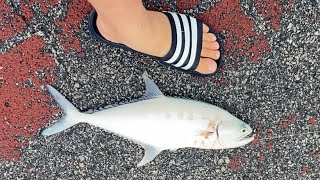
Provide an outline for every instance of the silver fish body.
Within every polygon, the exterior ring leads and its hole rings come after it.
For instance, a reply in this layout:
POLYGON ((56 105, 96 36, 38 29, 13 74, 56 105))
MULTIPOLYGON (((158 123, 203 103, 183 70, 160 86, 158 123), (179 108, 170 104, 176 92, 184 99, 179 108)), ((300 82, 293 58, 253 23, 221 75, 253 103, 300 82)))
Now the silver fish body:
POLYGON ((49 135, 57 133, 80 122, 84 122, 99 127, 135 142, 142 146, 145 150, 144 157, 138 166, 144 165, 152 160, 163 150, 174 150, 180 148, 191 147, 205 149, 221 149, 238 147, 246 144, 252 141, 253 137, 246 138, 252 131, 250 126, 219 107, 203 102, 198 101, 164 96, 155 84, 144 74, 147 92, 142 98, 144 100, 118 106, 89 114, 81 113, 68 101, 58 92, 50 86, 47 86, 48 89, 65 112, 65 116, 55 124, 42 132, 43 135, 49 135))
MULTIPOLYGON (((94 113, 91 117, 86 118, 86 122, 87 122, 95 126, 98 126, 127 138, 163 149, 175 149, 183 147, 193 147, 210 149, 214 149, 215 143, 210 144, 210 147, 199 146, 196 140, 199 140, 199 136, 202 137, 201 133, 210 128, 214 131, 219 123, 218 112, 217 114, 218 109, 211 108, 208 104, 195 101, 168 97, 162 98, 155 98, 121 106, 94 113), (216 118, 211 117, 213 113, 217 115, 216 118)), ((213 139, 217 140, 217 136, 213 139)))

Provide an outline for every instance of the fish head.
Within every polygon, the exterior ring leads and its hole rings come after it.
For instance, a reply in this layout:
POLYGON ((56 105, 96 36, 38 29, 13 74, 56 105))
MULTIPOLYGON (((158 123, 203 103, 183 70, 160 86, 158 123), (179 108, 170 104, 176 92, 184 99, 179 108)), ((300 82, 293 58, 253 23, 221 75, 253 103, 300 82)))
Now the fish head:
POLYGON ((254 140, 254 136, 248 137, 252 132, 253 131, 251 127, 248 124, 233 116, 232 117, 232 118, 225 119, 221 121, 218 125, 216 130, 219 143, 219 149, 236 148, 247 144, 254 140))

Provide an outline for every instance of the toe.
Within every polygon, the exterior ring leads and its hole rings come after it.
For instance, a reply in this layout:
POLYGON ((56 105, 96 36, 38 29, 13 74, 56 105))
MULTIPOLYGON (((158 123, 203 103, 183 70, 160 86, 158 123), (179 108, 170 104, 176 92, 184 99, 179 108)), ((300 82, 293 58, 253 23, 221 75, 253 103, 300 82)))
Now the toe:
POLYGON ((214 50, 218 50, 219 48, 220 47, 218 42, 216 41, 213 42, 203 41, 203 43, 202 47, 208 49, 214 50))
POLYGON ((219 43, 216 41, 215 40, 212 44, 213 51, 214 50, 218 50, 220 47, 219 43))
POLYGON ((196 71, 202 74, 209 74, 215 72, 217 68, 217 63, 211 59, 209 58, 201 58, 198 66, 196 69, 196 71))
POLYGON ((205 48, 202 48, 201 55, 201 57, 205 57, 210 58, 216 60, 218 60, 220 57, 220 51, 216 50, 209 49, 205 48))
POLYGON ((209 41, 210 42, 218 40, 217 39, 215 35, 211 33, 203 33, 203 41, 209 41))
POLYGON ((203 32, 205 33, 209 32, 209 27, 207 25, 203 24, 203 32))

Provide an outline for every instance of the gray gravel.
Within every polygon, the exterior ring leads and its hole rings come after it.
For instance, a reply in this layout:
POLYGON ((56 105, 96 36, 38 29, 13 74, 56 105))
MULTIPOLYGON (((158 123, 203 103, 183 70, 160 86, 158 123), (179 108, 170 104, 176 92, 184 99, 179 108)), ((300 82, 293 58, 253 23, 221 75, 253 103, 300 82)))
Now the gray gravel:
MULTIPOLYGON (((167 67, 147 57, 102 45, 91 37, 88 31, 86 18, 81 25, 81 29, 77 35, 84 50, 84 56, 80 57, 75 53, 68 53, 62 50, 56 35, 39 31, 39 23, 50 31, 56 27, 51 25, 49 12, 48 19, 34 19, 27 30, 16 37, 27 38, 28 32, 37 34, 47 41, 44 50, 52 53, 58 64, 56 72, 58 78, 55 85, 77 108, 83 111, 101 108, 110 104, 129 101, 142 95, 145 89, 141 76, 145 70, 166 95, 202 100, 220 106, 253 126, 261 138, 268 138, 267 130, 272 131, 272 139, 261 140, 261 143, 249 145, 242 148, 217 151, 186 148, 172 152, 164 151, 156 159, 146 166, 137 168, 136 165, 143 156, 143 149, 132 142, 86 124, 79 124, 66 131, 48 138, 37 136, 26 146, 21 151, 22 156, 19 162, 0 162, 0 179, 320 179, 320 161, 319 152, 320 140, 319 125, 311 126, 307 123, 311 116, 320 119, 320 84, 319 46, 320 40, 319 1, 309 1, 303 0, 295 2, 292 12, 284 14, 281 19, 281 28, 278 32, 268 28, 259 31, 263 31, 271 45, 271 50, 257 63, 244 59, 235 62, 231 57, 225 57, 225 70, 222 77, 206 78, 195 78, 167 67), (284 120, 290 119, 294 115, 298 116, 296 122, 290 127, 278 128, 284 120), (216 83, 215 79, 223 78, 229 83, 216 83), (239 167, 230 166, 235 159, 240 163, 239 167)), ((21 41, 9 38, 0 49, 0 53, 8 51, 11 45, 21 41)), ((203 6, 208 7, 215 3, 202 2, 194 11, 203 12, 203 6)), ((65 4, 55 6, 56 11, 66 11, 65 4)), ((255 17, 254 9, 244 9, 245 13, 255 17)), ((263 22, 257 16, 254 20, 258 24, 263 22)), ((243 7, 252 1, 241 1, 243 7)))

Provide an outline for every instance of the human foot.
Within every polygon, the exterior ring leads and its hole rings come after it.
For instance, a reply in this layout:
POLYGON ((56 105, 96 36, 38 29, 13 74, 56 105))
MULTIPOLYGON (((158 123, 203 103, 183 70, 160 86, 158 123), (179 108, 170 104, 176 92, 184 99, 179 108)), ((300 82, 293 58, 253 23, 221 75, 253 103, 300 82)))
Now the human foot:
MULTIPOLYGON (((106 39, 115 43, 123 44, 137 51, 150 55, 158 57, 163 57, 168 54, 172 44, 172 34, 171 25, 168 18, 164 13, 152 11, 146 11, 145 13, 141 13, 138 17, 129 19, 131 21, 120 21, 114 24, 102 15, 97 17, 96 21, 96 25, 100 35, 106 39)), ((196 71, 202 74, 211 74, 216 71, 218 66, 216 62, 220 57, 219 44, 216 40, 216 36, 209 32, 209 28, 205 25, 203 25, 202 30, 203 31, 201 41, 202 46, 201 49, 201 56, 199 62, 195 68, 196 71)))

